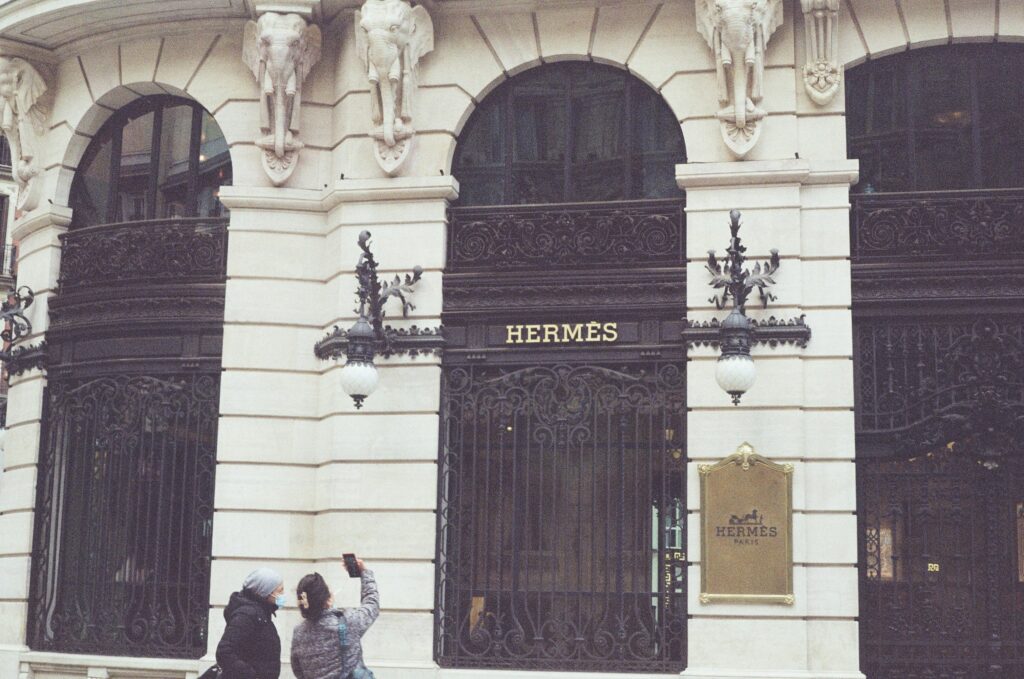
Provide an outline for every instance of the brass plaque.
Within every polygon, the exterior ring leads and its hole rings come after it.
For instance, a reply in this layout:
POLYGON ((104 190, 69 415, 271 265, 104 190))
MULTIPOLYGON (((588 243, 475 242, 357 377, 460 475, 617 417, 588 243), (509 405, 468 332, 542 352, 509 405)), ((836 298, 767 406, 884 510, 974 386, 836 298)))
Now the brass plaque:
POLYGON ((717 602, 793 604, 792 501, 793 465, 780 465, 758 455, 749 444, 743 444, 735 454, 713 465, 700 465, 701 497, 701 604, 717 602))

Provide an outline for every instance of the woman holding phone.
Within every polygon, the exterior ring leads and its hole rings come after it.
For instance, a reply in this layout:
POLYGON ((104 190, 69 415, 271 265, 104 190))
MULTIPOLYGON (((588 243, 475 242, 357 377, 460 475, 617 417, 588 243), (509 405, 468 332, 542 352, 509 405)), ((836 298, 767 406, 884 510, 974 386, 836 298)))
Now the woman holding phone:
POLYGON ((373 679, 373 674, 364 666, 361 639, 379 615, 379 595, 373 574, 362 561, 346 554, 346 567, 350 576, 361 578, 361 606, 353 608, 335 608, 332 594, 320 573, 308 574, 300 580, 297 589, 300 612, 304 619, 294 630, 291 649, 292 670, 297 679, 373 679))

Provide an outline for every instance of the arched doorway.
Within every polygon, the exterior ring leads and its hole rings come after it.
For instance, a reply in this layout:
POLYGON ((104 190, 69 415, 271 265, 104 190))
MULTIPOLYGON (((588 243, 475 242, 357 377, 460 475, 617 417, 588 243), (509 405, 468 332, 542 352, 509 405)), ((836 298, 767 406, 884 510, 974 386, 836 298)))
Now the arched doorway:
POLYGON ((685 227, 683 193, 674 185, 674 166, 686 160, 680 125, 658 94, 622 70, 575 61, 540 67, 507 81, 482 102, 460 137, 452 173, 461 182, 461 203, 449 212, 449 254, 444 279, 445 350, 442 406, 435 655, 441 666, 565 671, 678 672, 686 666, 686 402, 685 357, 677 339, 685 314, 685 227))
POLYGON ((931 677, 1013 679, 1024 675, 1024 260, 1024 89, 1019 85, 1024 49, 1014 45, 966 45, 916 50, 851 69, 847 77, 849 149, 862 163, 862 179, 851 198, 858 482, 861 664, 868 679, 931 677))
POLYGON ((62 252, 57 294, 50 301, 50 326, 47 332, 47 377, 39 468, 28 639, 32 649, 91 654, 198 658, 206 652, 214 481, 223 323, 227 217, 216 196, 220 186, 231 182, 231 167, 227 143, 212 116, 193 101, 169 96, 143 97, 113 114, 93 139, 80 164, 71 189, 72 224, 61 238, 62 252))

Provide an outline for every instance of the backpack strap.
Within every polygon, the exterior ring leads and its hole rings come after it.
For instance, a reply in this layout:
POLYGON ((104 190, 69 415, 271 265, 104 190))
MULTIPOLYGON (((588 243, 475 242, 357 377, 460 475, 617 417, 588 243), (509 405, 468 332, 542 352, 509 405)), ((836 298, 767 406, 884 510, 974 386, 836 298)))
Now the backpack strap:
POLYGON ((347 625, 343 615, 339 615, 338 632, 340 644, 343 652, 348 645, 347 634, 347 625))

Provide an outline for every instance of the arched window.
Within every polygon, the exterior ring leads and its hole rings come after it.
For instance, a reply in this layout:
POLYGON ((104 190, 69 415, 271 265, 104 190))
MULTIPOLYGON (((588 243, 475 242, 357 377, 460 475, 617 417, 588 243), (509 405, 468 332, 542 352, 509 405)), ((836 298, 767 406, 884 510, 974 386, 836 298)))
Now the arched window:
POLYGON ((217 198, 219 187, 231 183, 231 171, 228 147, 223 134, 211 115, 195 102, 175 97, 145 97, 115 113, 94 138, 78 169, 71 193, 75 227, 122 222, 184 217, 219 217, 225 210, 217 198))
POLYGON ((997 666, 1005 676, 1024 677, 1024 608, 1024 458, 1020 423, 1010 413, 1024 412, 1024 171, 1024 46, 992 43, 925 48, 881 59, 851 69, 847 76, 848 152, 861 161, 860 182, 851 199, 851 265, 856 427, 860 669, 868 679, 910 676, 984 676, 997 666))
POLYGON ((682 197, 674 177, 674 165, 685 162, 685 150, 679 122, 659 94, 625 71, 588 62, 563 62, 541 67, 509 80, 488 96, 471 117, 459 140, 452 173, 461 183, 461 206, 605 201, 682 197))
POLYGON ((46 335, 48 376, 40 447, 28 642, 34 650, 111 655, 199 658, 207 651, 213 499, 223 330, 227 219, 217 197, 218 188, 232 179, 227 143, 212 116, 191 100, 163 96, 144 98, 115 113, 95 137, 81 161, 71 192, 72 226, 62 238, 58 293, 49 299, 50 322, 46 335))
POLYGON ((459 138, 453 171, 461 186, 460 205, 449 210, 442 318, 446 334, 441 393, 435 658, 441 667, 476 670, 680 673, 687 666, 686 457, 686 362, 679 359, 678 328, 686 312, 686 239, 684 195, 675 182, 675 166, 686 159, 680 125, 657 92, 622 70, 586 62, 561 62, 513 76, 482 102, 459 138))
POLYGON ((946 46, 914 50, 867 63, 850 70, 846 77, 849 156, 861 160, 859 192, 883 192, 1024 187, 1024 46, 1004 44, 946 46))

